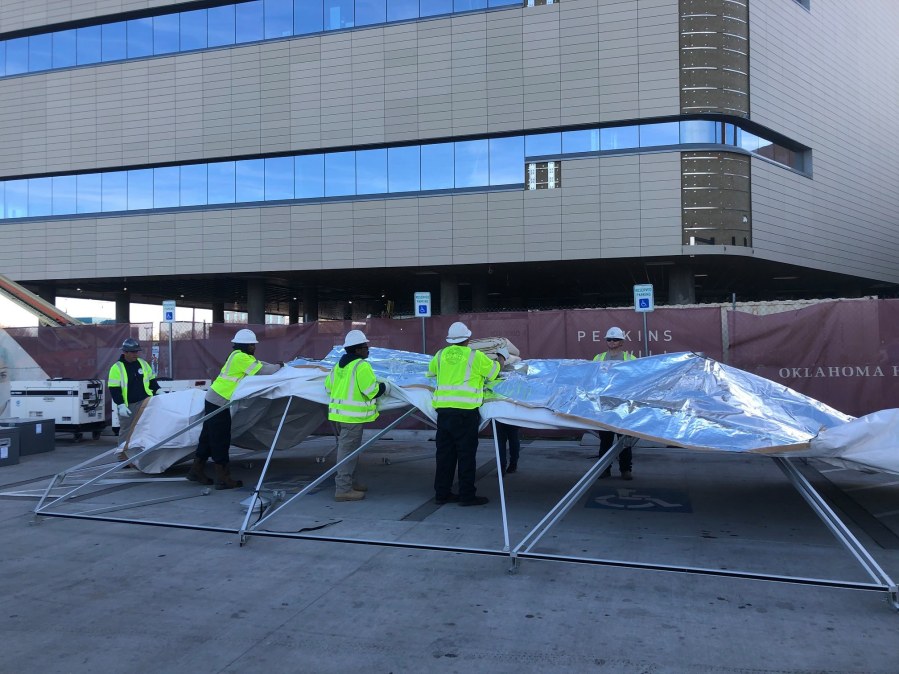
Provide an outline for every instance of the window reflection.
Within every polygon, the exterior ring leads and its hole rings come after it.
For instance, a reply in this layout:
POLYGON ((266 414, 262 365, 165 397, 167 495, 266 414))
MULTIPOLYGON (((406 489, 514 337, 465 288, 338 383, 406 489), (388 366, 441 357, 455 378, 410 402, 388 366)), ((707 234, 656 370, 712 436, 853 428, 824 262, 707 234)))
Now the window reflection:
POLYGON ((324 0, 324 28, 327 30, 335 30, 352 27, 354 24, 354 5, 353 0, 324 0))
POLYGON ((265 197, 264 179, 265 173, 263 159, 237 161, 235 169, 236 187, 236 202, 250 202, 263 201, 265 197))
POLYGON ((231 45, 235 43, 235 8, 232 4, 228 6, 216 7, 205 10, 207 14, 208 47, 231 45))
POLYGON ((299 35, 319 32, 323 30, 323 0, 294 0, 294 34, 299 35))
POLYGON ((328 197, 353 195, 355 191, 355 151, 343 152, 325 154, 325 196, 328 197))
POLYGON ((556 155, 561 154, 561 139, 562 133, 550 133, 529 135, 525 137, 525 152, 526 156, 535 156, 556 155))
POLYGON ((698 120, 685 121, 680 123, 680 143, 716 143, 721 134, 720 129, 720 124, 712 121, 698 120))
POLYGON ((5 199, 6 217, 11 218, 27 217, 28 180, 14 180, 6 183, 5 188, 5 199))
POLYGON ((50 69, 52 65, 52 34, 42 34, 28 37, 29 51, 28 70, 31 72, 46 70, 50 69))
POLYGON ((419 15, 419 4, 418 0, 387 0, 386 7, 386 20, 389 22, 417 18, 419 15))
POLYGON ((134 19, 126 22, 127 49, 127 58, 138 58, 148 56, 153 54, 153 18, 148 18, 134 19))
POLYGON ((140 170, 132 170, 127 172, 127 206, 128 210, 140 210, 153 208, 153 169, 142 169, 140 170))
POLYGON ((65 215, 77 213, 77 199, 76 176, 61 176, 52 178, 52 215, 65 215))
POLYGON ((180 206, 192 206, 205 205, 207 202, 208 183, 207 179, 208 173, 206 164, 200 165, 187 165, 180 167, 180 206))
POLYGON ((405 147, 388 149, 388 176, 389 182, 388 189, 389 193, 413 192, 421 190, 421 148, 417 146, 405 147))
POLYGON ((101 54, 103 62, 125 59, 127 54, 126 49, 126 25, 122 21, 117 23, 105 24, 101 26, 101 54))
POLYGON ((294 157, 282 157, 265 159, 264 178, 264 197, 266 201, 294 199, 294 157))
POLYGON ((505 138, 493 139, 489 140, 489 185, 501 185, 520 184, 524 182, 524 139, 520 136, 505 138))
POLYGON ((592 152, 600 150, 599 138, 600 134, 598 129, 591 129, 587 130, 562 132, 562 152, 567 154, 569 153, 592 152))
POLYGON ((27 214, 32 217, 46 216, 52 214, 52 178, 34 178, 28 180, 28 203, 27 214))
POLYGON ((484 140, 455 142, 455 188, 461 188, 489 185, 489 178, 488 141, 484 140))
POLYGON ((388 192, 388 165, 386 149, 356 151, 356 194, 383 194, 388 192))
POLYGON ((647 124, 639 127, 640 147, 666 146, 679 144, 680 132, 678 122, 667 122, 669 123, 647 124))
POLYGON ((88 64, 100 62, 101 58, 101 50, 102 38, 101 27, 97 26, 78 28, 76 31, 76 60, 78 65, 88 64))
POLYGON ((6 74, 10 75, 24 73, 28 71, 28 38, 17 38, 6 41, 6 74))
POLYGON ((207 204, 230 203, 235 203, 235 162, 218 162, 209 164, 207 168, 207 204))
MULTIPOLYGON (((180 171, 180 167, 166 167, 153 169, 153 208, 163 208, 176 207, 180 205, 179 191, 180 171)), ((203 182, 205 187, 205 179, 203 182)))
POLYGON ((292 35, 293 31, 293 0, 264 0, 264 39, 274 39, 292 35))
POLYGON ((89 174, 87 175, 78 175, 76 183, 77 187, 77 213, 96 213, 101 212, 101 174, 89 174))
POLYGON ((631 149, 639 147, 639 140, 640 126, 622 126, 618 127, 604 128, 600 130, 600 148, 604 151, 610 151, 626 149, 631 149))
POLYGON ((153 17, 153 54, 162 54, 171 53, 179 51, 179 38, 180 32, 179 21, 180 17, 179 14, 170 14, 166 15, 153 17))
POLYGON ((378 24, 386 23, 386 0, 356 0, 355 5, 355 26, 378 24))
POLYGON ((319 154, 298 156, 294 158, 295 180, 295 198, 299 199, 314 198, 320 198, 324 196, 324 154, 319 154))
POLYGON ((180 50, 185 51, 207 48, 207 10, 193 10, 195 11, 181 12, 180 17, 180 50))
POLYGON ((453 12, 453 0, 419 0, 420 12, 421 17, 435 16, 449 14, 453 12))
POLYGON ((453 189, 455 183, 454 176, 454 143, 442 143, 438 144, 425 145, 421 147, 421 190, 429 190, 453 189))
POLYGON ((76 44, 77 30, 67 30, 54 33, 52 43, 52 68, 59 68, 70 67, 76 65, 76 44))
POLYGON ((120 211, 127 210, 127 174, 124 172, 109 172, 101 174, 101 208, 102 212, 120 211))
POLYGON ((239 44, 241 43, 252 42, 262 40, 264 36, 263 15, 263 4, 262 0, 254 0, 254 1, 237 4, 235 7, 236 17, 236 27, 235 42, 239 44))

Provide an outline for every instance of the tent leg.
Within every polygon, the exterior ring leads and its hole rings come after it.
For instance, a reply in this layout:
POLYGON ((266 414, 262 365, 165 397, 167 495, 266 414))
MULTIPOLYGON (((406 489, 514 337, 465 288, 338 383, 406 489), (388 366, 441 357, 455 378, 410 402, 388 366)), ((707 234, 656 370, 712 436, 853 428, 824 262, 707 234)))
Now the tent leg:
POLYGON ((510 542, 506 501, 504 489, 504 478, 497 429, 497 421, 491 420, 493 435, 498 481, 502 523, 503 527, 504 543, 503 551, 506 552, 510 551, 510 542))
POLYGON ((244 545, 247 539, 245 533, 256 504, 259 499, 259 494, 265 479, 272 457, 274 451, 281 434, 285 420, 291 404, 293 396, 289 396, 278 427, 269 450, 255 489, 252 495, 252 499, 241 527, 239 531, 239 542, 240 546, 244 545))
POLYGON ((610 448, 585 474, 572 488, 529 533, 513 550, 513 555, 516 555, 523 550, 527 554, 549 530, 568 512, 602 472, 611 464, 623 448, 625 438, 622 434, 610 448))
POLYGON ((889 601, 895 609, 899 609, 899 591, 896 584, 877 562, 813 487, 807 479, 789 459, 780 457, 772 457, 793 485, 831 532, 843 546, 858 562, 875 582, 883 585, 889 595, 889 601))
POLYGON ((349 454, 341 461, 337 463, 300 491, 267 515, 259 520, 253 525, 248 527, 246 531, 251 531, 261 525, 291 503, 292 501, 305 495, 329 477, 337 472, 338 468, 346 462, 355 457, 412 414, 417 409, 412 407, 386 427, 378 432, 369 440, 361 445, 356 450, 349 454))

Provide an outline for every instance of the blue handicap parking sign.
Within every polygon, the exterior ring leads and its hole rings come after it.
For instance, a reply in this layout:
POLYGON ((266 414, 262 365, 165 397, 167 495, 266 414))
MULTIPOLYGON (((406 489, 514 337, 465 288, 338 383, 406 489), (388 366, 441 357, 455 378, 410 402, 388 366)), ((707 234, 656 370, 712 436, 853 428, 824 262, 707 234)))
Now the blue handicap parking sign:
POLYGON ((418 314, 427 314, 428 312, 428 306, 425 304, 419 304, 418 307, 418 314))
POLYGON ((173 321, 174 319, 174 312, 172 311, 165 311, 164 314, 164 320, 167 321, 173 321))
POLYGON ((592 491, 584 507, 616 510, 691 513, 692 509, 689 499, 686 493, 671 490, 659 489, 640 489, 603 487, 592 491))
POLYGON ((642 308, 648 308, 649 306, 649 299, 647 298, 639 298, 639 307, 642 308))

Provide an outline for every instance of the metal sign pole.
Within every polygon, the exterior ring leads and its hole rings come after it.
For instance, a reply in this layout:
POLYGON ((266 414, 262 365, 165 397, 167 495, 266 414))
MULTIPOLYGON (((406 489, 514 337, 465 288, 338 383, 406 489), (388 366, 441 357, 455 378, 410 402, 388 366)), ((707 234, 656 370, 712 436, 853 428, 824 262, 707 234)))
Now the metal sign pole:
POLYGON ((423 354, 427 353, 426 344, 426 336, 425 319, 424 316, 421 320, 422 332, 422 352, 423 354))
POLYGON ((174 381, 174 374, 173 351, 173 322, 169 322, 169 342, 168 346, 169 366, 169 375, 174 381))
POLYGON ((644 357, 649 356, 648 341, 647 318, 647 313, 643 311, 643 325, 644 347, 644 357))

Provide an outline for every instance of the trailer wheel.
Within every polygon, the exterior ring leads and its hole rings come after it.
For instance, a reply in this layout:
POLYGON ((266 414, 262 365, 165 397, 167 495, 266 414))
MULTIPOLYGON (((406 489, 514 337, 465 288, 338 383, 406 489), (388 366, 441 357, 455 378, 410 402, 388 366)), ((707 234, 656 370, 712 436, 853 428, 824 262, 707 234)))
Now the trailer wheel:
POLYGON ((73 442, 77 443, 81 442, 83 438, 83 434, 80 432, 75 432, 73 435, 73 442))
POLYGON ((101 437, 102 431, 100 430, 94 430, 92 433, 92 439, 95 440, 99 439, 101 437))

